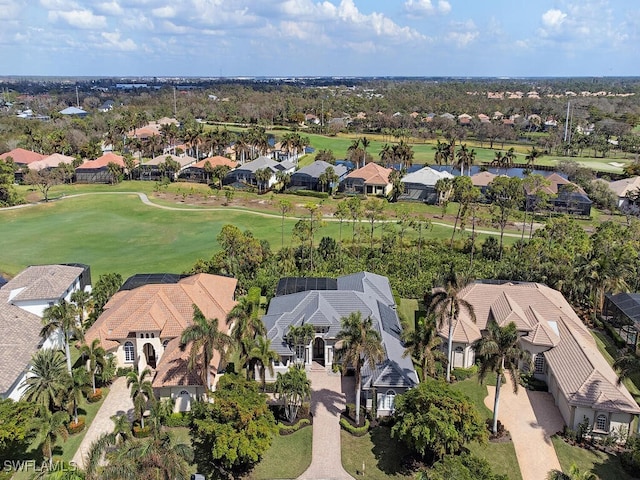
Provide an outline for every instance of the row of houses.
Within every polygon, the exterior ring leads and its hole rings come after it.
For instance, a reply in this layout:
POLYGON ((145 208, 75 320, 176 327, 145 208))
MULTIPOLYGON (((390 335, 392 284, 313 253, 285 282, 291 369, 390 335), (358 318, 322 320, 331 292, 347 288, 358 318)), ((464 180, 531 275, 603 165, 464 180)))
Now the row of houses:
MULTIPOLYGON (((567 426, 574 429, 586 418, 596 434, 605 435, 622 427, 629 429, 640 408, 600 353, 590 332, 559 292, 541 284, 498 281, 480 282, 468 285, 459 296, 475 308, 475 322, 463 312, 453 325, 453 367, 468 368, 476 362, 474 344, 486 332, 488 323, 494 321, 502 326, 514 321, 519 330, 521 346, 531 354, 533 361, 529 372, 546 383, 567 426)), ((353 313, 371 319, 383 342, 385 357, 373 368, 365 367, 363 374, 363 404, 370 408, 377 406, 377 415, 384 416, 393 412, 397 395, 417 385, 419 380, 411 360, 405 356, 396 304, 387 278, 367 271, 336 278, 292 278, 282 279, 263 319, 270 344, 278 356, 272 363, 274 375, 267 374, 268 382, 294 364, 329 371, 340 362, 338 336, 342 319, 353 313), (289 334, 291 327, 311 326, 312 335, 294 343, 289 334)), ((207 274, 185 275, 157 274, 131 277, 107 303, 102 314, 84 336, 88 343, 97 338, 105 350, 115 356, 118 366, 152 370, 154 393, 159 398, 171 398, 175 411, 189 410, 193 401, 202 397, 209 386, 213 389, 223 372, 220 352, 216 352, 209 365, 201 365, 199 370, 188 370, 188 352, 180 348, 180 335, 192 322, 194 304, 209 318, 225 319, 235 304, 236 279, 207 274), (206 369, 210 370, 211 385, 205 385, 206 369)), ((19 399, 32 355, 40 348, 60 348, 54 343, 42 343, 39 334, 43 310, 81 288, 88 289, 88 267, 68 265, 30 266, 0 288, 0 333, 7 348, 0 349, 0 397, 19 399)), ((221 320, 218 326, 227 334, 233 326, 221 320)), ((442 328, 437 334, 446 341, 449 328, 442 328)))

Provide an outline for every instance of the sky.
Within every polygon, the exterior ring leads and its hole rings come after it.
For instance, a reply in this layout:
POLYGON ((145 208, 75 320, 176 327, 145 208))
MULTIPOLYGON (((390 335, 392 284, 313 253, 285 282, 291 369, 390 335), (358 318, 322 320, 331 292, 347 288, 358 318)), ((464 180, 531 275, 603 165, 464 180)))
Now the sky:
POLYGON ((0 75, 93 76, 158 76, 199 77, 386 76, 522 77, 541 76, 640 76, 640 0, 325 0, 0 0, 0 75))

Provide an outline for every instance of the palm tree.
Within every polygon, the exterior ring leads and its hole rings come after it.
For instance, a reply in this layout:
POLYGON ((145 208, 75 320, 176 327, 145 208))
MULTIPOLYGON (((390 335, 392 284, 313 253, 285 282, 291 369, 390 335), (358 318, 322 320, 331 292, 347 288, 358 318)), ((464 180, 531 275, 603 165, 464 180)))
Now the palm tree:
POLYGON ((64 337, 64 346, 66 357, 68 374, 71 374, 72 370, 70 347, 70 340, 74 337, 80 340, 83 338, 83 333, 77 319, 77 310, 74 304, 62 300, 59 304, 53 305, 45 309, 42 317, 43 325, 40 335, 45 339, 55 332, 59 330, 64 337))
POLYGON ((361 312, 352 312, 349 316, 341 318, 342 328, 336 338, 343 343, 339 350, 343 363, 354 368, 355 372, 355 395, 356 424, 359 424, 360 416, 360 396, 362 379, 361 373, 362 367, 367 363, 373 371, 376 364, 382 362, 385 357, 385 353, 381 340, 381 335, 377 330, 373 328, 373 322, 370 316, 362 320, 361 312))
POLYGON ((42 452, 44 456, 48 458, 50 466, 53 466, 53 448, 58 438, 60 437, 66 440, 68 436, 68 432, 65 425, 69 418, 66 412, 60 411, 52 413, 46 408, 42 408, 38 417, 38 424, 40 428, 39 435, 42 440, 42 452))
POLYGON ((266 330, 262 321, 259 317, 259 307, 260 297, 252 294, 252 288, 246 296, 240 298, 238 302, 228 315, 226 320, 228 324, 233 324, 231 332, 231 337, 239 351, 239 359, 243 367, 249 360, 249 352, 253 346, 254 338, 258 335, 266 335, 266 330))
POLYGON ((358 151, 360 148, 360 139, 354 139, 350 145, 347 149, 348 153, 351 153, 355 160, 356 165, 356 169, 360 168, 359 163, 357 156, 356 156, 358 151))
POLYGON ((311 395, 311 384, 307 376, 303 365, 292 365, 287 372, 283 374, 278 372, 275 384, 275 389, 276 397, 284 401, 285 414, 289 422, 294 422, 299 408, 305 400, 309 399, 311 395))
POLYGON ((279 359, 279 355, 275 351, 271 349, 271 341, 264 336, 257 336, 254 345, 249 354, 249 361, 253 360, 257 363, 259 368, 262 387, 264 390, 266 383, 266 370, 268 369, 272 377, 274 373, 272 362, 279 359))
POLYGON ((22 400, 39 404, 48 409, 60 406, 68 386, 68 374, 65 369, 65 359, 61 352, 49 349, 41 349, 34 355, 31 368, 29 374, 23 383, 26 387, 22 396, 22 400))
POLYGON ((563 472, 560 470, 551 470, 547 476, 547 480, 598 480, 598 476, 589 471, 581 471, 574 462, 571 466, 568 474, 563 472))
POLYGON ((114 428, 111 435, 116 443, 119 439, 123 441, 131 437, 131 425, 128 418, 126 414, 120 414, 110 417, 114 424, 114 428))
POLYGON ((403 357, 410 356, 416 360, 420 366, 423 380, 428 376, 435 376, 435 365, 437 360, 445 360, 444 354, 440 351, 439 347, 442 341, 437 334, 437 324, 436 319, 432 314, 425 318, 423 317, 417 320, 416 328, 412 330, 405 330, 403 333, 403 340, 405 347, 403 357))
POLYGON ((192 370, 195 369, 198 363, 198 359, 201 355, 203 360, 202 366, 203 379, 208 390, 211 390, 211 363, 213 359, 214 351, 217 350, 223 359, 226 357, 227 349, 233 342, 232 338, 218 329, 219 319, 207 319, 197 305, 193 304, 193 324, 187 327, 183 332, 181 336, 181 348, 185 348, 189 344, 190 352, 188 365, 188 369, 192 370))
POLYGON ((72 375, 68 379, 68 389, 66 394, 70 409, 73 413, 73 419, 76 424, 78 423, 78 406, 84 397, 88 389, 88 385, 89 381, 87 371, 82 368, 77 368, 73 370, 72 375))
POLYGON ((369 147, 371 142, 370 141, 367 137, 363 136, 360 140, 360 143, 362 147, 363 153, 363 161, 362 166, 364 167, 366 164, 366 151, 368 147, 369 147))
POLYGON ((393 164, 394 159, 394 155, 393 148, 389 145, 385 143, 379 153, 381 163, 387 168, 393 164))
POLYGON ((130 388, 130 395, 133 401, 136 414, 141 423, 141 428, 144 429, 144 413, 147 407, 148 403, 154 399, 153 389, 151 380, 146 378, 153 376, 150 368, 146 368, 139 374, 135 371, 128 372, 126 377, 127 381, 127 388, 130 388))
POLYGON ((533 146, 529 151, 525 157, 525 159, 527 162, 527 166, 531 167, 532 166, 533 166, 536 159, 542 155, 541 151, 537 150, 535 146, 533 146))
POLYGON ((490 371, 496 374, 496 384, 493 414, 492 433, 497 433, 498 412, 501 386, 503 375, 506 369, 512 379, 513 391, 517 394, 520 375, 519 366, 520 362, 530 363, 530 354, 519 345, 519 335, 516 324, 512 322, 502 328, 492 319, 487 326, 487 335, 478 341, 475 348, 480 360, 479 379, 482 382, 490 371))
POLYGON ((71 294, 70 300, 75 304, 80 322, 81 325, 84 325, 85 319, 85 314, 89 308, 91 304, 91 294, 84 290, 79 289, 75 291, 71 294))
POLYGON ((458 320, 461 311, 465 310, 472 321, 476 321, 475 313, 472 305, 465 300, 459 297, 460 292, 468 285, 469 280, 455 273, 452 268, 444 282, 444 286, 425 296, 425 302, 429 313, 433 313, 437 319, 438 324, 438 328, 441 328, 448 323, 447 355, 446 378, 447 383, 451 381, 450 375, 452 368, 452 342, 454 322, 458 320))
POLYGON ((622 381, 628 378, 636 376, 640 373, 640 359, 634 352, 629 352, 619 357, 614 361, 613 366, 619 376, 617 381, 618 385, 622 383, 622 381))
POLYGON ((106 366, 106 352, 100 344, 100 340, 96 337, 91 344, 83 344, 80 348, 80 353, 87 361, 87 368, 91 375, 93 395, 96 393, 96 386, 95 377, 99 370, 102 369, 106 366))

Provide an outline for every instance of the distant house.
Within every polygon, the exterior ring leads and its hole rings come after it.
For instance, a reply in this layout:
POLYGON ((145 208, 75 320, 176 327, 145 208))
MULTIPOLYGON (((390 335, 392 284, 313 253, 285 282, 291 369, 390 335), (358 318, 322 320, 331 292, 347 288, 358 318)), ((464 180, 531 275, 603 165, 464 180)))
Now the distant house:
POLYGON ((405 191, 397 200, 414 201, 419 201, 431 204, 437 204, 439 199, 435 186, 438 180, 447 178, 452 179, 455 177, 450 173, 445 171, 438 171, 429 167, 425 167, 421 169, 404 176, 401 181, 405 186, 405 191))
POLYGON ((636 176, 615 181, 609 183, 609 187, 615 194, 618 198, 618 207, 624 207, 630 204, 629 194, 640 194, 640 176, 636 176))
POLYGON ((199 161, 183 169, 180 173, 179 178, 189 181, 203 183, 211 182, 211 178, 208 178, 209 174, 205 170, 205 166, 207 162, 214 168, 218 166, 225 166, 232 170, 237 167, 238 163, 226 157, 220 156, 214 156, 199 161))
MULTIPOLYGON (((461 291, 458 296, 473 306, 475 317, 473 321, 463 309, 453 327, 453 348, 452 363, 453 367, 469 368, 477 361, 473 343, 480 339, 489 322, 494 321, 502 327, 514 321, 520 335, 520 346, 532 355, 532 376, 546 383, 568 428, 574 430, 586 418, 595 435, 606 435, 623 427, 630 431, 634 419, 640 412, 639 406, 623 385, 619 384, 617 375, 601 354, 591 333, 564 298, 561 293, 542 284, 491 281, 486 283, 478 282, 471 284, 461 291)), ((438 333, 445 341, 448 336, 448 327, 444 326, 438 333)))
POLYGON ((62 348, 60 333, 55 333, 45 340, 41 339, 42 317, 46 308, 58 304, 63 300, 70 301, 71 294, 77 290, 91 291, 91 278, 89 266, 79 265, 40 265, 28 267, 0 287, 0 335, 2 347, 0 351, 0 399, 10 398, 18 401, 24 392, 24 381, 28 374, 32 357, 40 348, 62 348))
POLYGON ((57 167, 62 164, 71 164, 75 161, 74 157, 64 155, 56 153, 48 156, 40 160, 32 162, 28 165, 30 170, 42 170, 49 169, 57 167))
POLYGON ((491 182, 498 176, 488 171, 482 171, 484 172, 479 172, 475 174, 470 177, 472 184, 480 189, 481 193, 485 194, 491 182))
MULTIPOLYGON (((396 396, 417 385, 418 379, 413 363, 409 357, 404 356, 404 346, 401 340, 401 328, 393 295, 387 278, 367 272, 361 272, 336 279, 298 279, 302 282, 279 290, 293 293, 280 295, 271 299, 267 313, 263 319, 272 348, 280 357, 272 364, 274 375, 266 373, 268 381, 274 381, 276 374, 286 372, 290 365, 299 364, 310 370, 313 365, 331 372, 333 364, 339 362, 337 353, 338 345, 337 335, 341 329, 341 319, 353 313, 360 313, 362 319, 370 317, 376 330, 380 333, 385 352, 384 360, 372 369, 366 364, 362 371, 362 399, 367 408, 373 408, 375 394, 376 416, 390 415, 394 409, 396 396), (313 338, 296 345, 287 336, 290 328, 309 324, 313 327, 313 338)), ((287 279, 288 284, 296 279, 287 279)))
POLYGON ((113 100, 106 100, 98 109, 100 112, 105 113, 112 110, 114 106, 115 105, 113 100))
POLYGON ((4 160, 10 157, 16 165, 21 167, 46 158, 46 155, 31 151, 20 148, 15 148, 15 149, 0 155, 0 160, 4 160))
MULTIPOLYGON (((554 172, 545 177, 551 184, 540 189, 550 197, 549 203, 551 210, 573 214, 589 216, 592 203, 593 203, 582 188, 566 179, 554 172)), ((526 190, 526 199, 527 209, 531 208, 536 199, 535 195, 536 191, 526 190)))
POLYGON ((389 176, 393 169, 383 167, 375 163, 371 162, 363 167, 353 171, 346 176, 342 184, 345 192, 358 194, 386 196, 392 191, 392 185, 389 181, 389 176))
POLYGON ((114 163, 125 169, 126 167, 122 156, 111 153, 105 153, 104 155, 94 160, 87 161, 75 169, 76 177, 76 182, 81 183, 114 183, 115 180, 111 172, 109 171, 108 166, 110 163, 114 163))
POLYGON ((175 161, 179 164, 179 168, 177 172, 173 172, 173 180, 177 179, 182 171, 189 166, 196 163, 196 159, 188 156, 179 156, 171 154, 166 154, 157 156, 141 165, 141 173, 140 180, 161 180, 163 176, 163 173, 160 166, 166 162, 167 158, 169 158, 175 161))
POLYGON ((319 181, 320 177, 328 168, 332 168, 337 176, 338 179, 335 185, 324 185, 324 189, 327 190, 337 186, 347 173, 347 168, 343 165, 332 165, 324 161, 314 161, 313 163, 300 169, 292 174, 289 186, 290 188, 295 189, 300 188, 310 190, 320 190, 322 186, 319 181))
POLYGON ((61 115, 70 116, 84 117, 89 113, 84 110, 80 108, 71 106, 64 109, 59 112, 61 115))
POLYGON ((197 274, 190 276, 163 275, 149 276, 151 280, 129 290, 122 289, 113 296, 105 306, 102 314, 85 334, 85 341, 89 343, 98 338, 101 345, 108 353, 115 355, 118 366, 136 368, 141 371, 149 366, 154 374, 152 383, 156 397, 172 399, 175 411, 190 411, 192 401, 202 398, 207 389, 203 380, 206 376, 206 369, 210 370, 213 381, 211 387, 215 387, 221 359, 220 352, 215 352, 210 365, 200 365, 194 370, 188 368, 189 350, 180 348, 180 338, 184 330, 193 323, 194 305, 198 307, 207 319, 219 319, 218 327, 224 333, 229 333, 231 327, 225 320, 236 303, 234 298, 237 279, 207 274, 197 274))
POLYGON ((272 187, 277 181, 277 172, 289 173, 293 173, 295 169, 295 165, 287 161, 279 162, 263 155, 256 159, 240 166, 228 174, 225 178, 224 183, 228 185, 232 184, 258 186, 258 182, 255 175, 258 170, 268 169, 272 174, 265 186, 267 189, 272 187))

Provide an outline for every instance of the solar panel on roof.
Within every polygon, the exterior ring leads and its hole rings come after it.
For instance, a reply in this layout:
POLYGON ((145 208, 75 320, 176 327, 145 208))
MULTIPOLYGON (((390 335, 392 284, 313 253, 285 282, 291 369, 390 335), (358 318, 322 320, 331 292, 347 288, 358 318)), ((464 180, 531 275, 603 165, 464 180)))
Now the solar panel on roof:
POLYGON ((276 288, 276 296, 286 295, 311 290, 337 290, 337 281, 334 279, 323 277, 285 277, 280 279, 276 288))
POLYGON ((132 290, 139 287, 150 284, 174 284, 179 282, 183 278, 187 277, 189 275, 185 275, 166 273, 154 273, 150 274, 137 274, 127 279, 119 290, 132 290))

